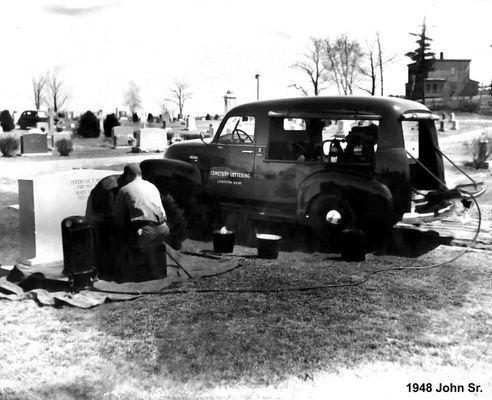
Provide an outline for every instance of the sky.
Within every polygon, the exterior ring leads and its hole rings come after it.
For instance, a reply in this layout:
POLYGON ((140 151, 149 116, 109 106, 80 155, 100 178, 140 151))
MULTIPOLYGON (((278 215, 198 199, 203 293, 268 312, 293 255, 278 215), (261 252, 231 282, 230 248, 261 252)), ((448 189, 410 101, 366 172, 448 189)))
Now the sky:
MULTIPOLYGON (((403 55, 417 46, 409 32, 419 32, 422 21, 426 17, 428 34, 433 40, 431 49, 437 54, 443 52, 445 58, 471 59, 471 79, 488 84, 492 78, 492 39, 487 33, 492 13, 492 2, 485 0, 416 0, 408 1, 386 0, 346 0, 342 1, 316 0, 293 1, 289 0, 181 0, 177 1, 125 0, 2 0, 0 7, 0 37, 2 41, 0 56, 0 109, 21 111, 34 108, 31 79, 55 68, 72 95, 65 109, 79 112, 102 109, 107 113, 125 109, 123 98, 131 80, 140 88, 144 112, 158 113, 176 79, 189 82, 192 98, 185 103, 184 113, 194 115, 224 113, 224 95, 229 89, 236 96, 238 104, 256 100, 257 82, 254 75, 259 74, 260 99, 300 96, 291 83, 307 84, 305 76, 289 66, 302 59, 311 37, 332 38, 344 33, 364 44, 374 42, 376 32, 380 32, 384 55, 394 60, 385 66, 385 94, 403 95, 409 59, 403 55)), ((322 94, 338 94, 333 87, 322 94)))

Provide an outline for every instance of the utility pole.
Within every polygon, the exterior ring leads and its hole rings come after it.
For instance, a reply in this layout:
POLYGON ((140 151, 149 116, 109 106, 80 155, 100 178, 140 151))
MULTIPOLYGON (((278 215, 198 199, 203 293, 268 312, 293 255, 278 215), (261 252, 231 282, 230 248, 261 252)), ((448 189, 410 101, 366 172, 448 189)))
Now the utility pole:
POLYGON ((256 73, 255 78, 257 82, 257 102, 259 99, 259 80, 260 76, 261 75, 257 74, 256 73))

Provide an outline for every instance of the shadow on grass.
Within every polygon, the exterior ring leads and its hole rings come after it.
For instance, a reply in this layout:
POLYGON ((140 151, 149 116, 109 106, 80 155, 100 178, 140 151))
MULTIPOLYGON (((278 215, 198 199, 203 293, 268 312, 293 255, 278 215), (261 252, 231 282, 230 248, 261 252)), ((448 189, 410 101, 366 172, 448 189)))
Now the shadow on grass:
MULTIPOLYGON (((417 229, 402 227, 393 227, 385 236, 371 235, 366 235, 365 242, 365 249, 366 253, 374 252, 378 254, 394 255, 404 257, 419 257, 433 250, 441 245, 449 245, 453 237, 441 237, 438 232, 432 231, 421 231, 417 229)), ((262 233, 270 233, 282 236, 280 250, 290 252, 294 251, 340 253, 341 244, 341 238, 335 238, 334 243, 328 243, 324 242, 317 237, 309 227, 295 224, 272 224, 268 225, 264 224, 259 231, 257 225, 254 229, 250 226, 243 232, 239 232, 237 241, 241 244, 254 247, 256 246, 256 240, 247 233, 256 230, 262 233)))
POLYGON ((383 248, 380 253, 389 255, 393 255, 405 257, 418 257, 430 252, 441 245, 450 245, 453 238, 451 237, 441 237, 438 232, 432 231, 420 231, 415 229, 400 227, 396 227, 391 230, 390 234, 383 243, 383 248))
MULTIPOLYGON (((382 274, 364 286, 302 292, 268 293, 190 293, 147 297, 126 304, 110 304, 97 311, 101 330, 122 340, 122 352, 127 361, 136 364, 151 377, 161 377, 181 383, 197 383, 204 386, 245 383, 252 384, 270 384, 293 376, 302 379, 319 371, 334 371, 376 361, 394 361, 405 364, 410 358, 441 347, 439 340, 428 342, 429 312, 462 306, 470 285, 461 272, 455 269, 447 270, 445 274, 436 269, 420 273, 382 274)), ((336 282, 343 275, 357 274, 357 267, 352 268, 347 264, 319 261, 299 267, 290 257, 275 263, 248 260, 243 268, 210 281, 197 283, 198 288, 243 287, 268 288, 336 282)))

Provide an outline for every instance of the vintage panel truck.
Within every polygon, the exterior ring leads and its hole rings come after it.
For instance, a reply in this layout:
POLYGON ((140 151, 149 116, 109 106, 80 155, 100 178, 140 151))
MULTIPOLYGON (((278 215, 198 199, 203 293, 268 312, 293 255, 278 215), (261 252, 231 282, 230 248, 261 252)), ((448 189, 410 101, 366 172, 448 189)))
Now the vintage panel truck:
POLYGON ((451 207, 450 198, 462 196, 464 192, 446 187, 443 164, 443 155, 439 148, 435 122, 436 116, 423 104, 397 98, 341 96, 327 97, 309 97, 255 102, 235 107, 225 116, 213 138, 204 138, 173 144, 167 150, 162 160, 147 160, 141 163, 144 178, 156 184, 162 192, 171 193, 185 210, 189 217, 203 226, 207 225, 203 218, 214 214, 211 210, 226 212, 234 210, 245 212, 254 220, 289 221, 308 225, 321 239, 327 239, 347 227, 355 227, 365 231, 384 232, 411 212, 414 217, 440 216, 451 207))

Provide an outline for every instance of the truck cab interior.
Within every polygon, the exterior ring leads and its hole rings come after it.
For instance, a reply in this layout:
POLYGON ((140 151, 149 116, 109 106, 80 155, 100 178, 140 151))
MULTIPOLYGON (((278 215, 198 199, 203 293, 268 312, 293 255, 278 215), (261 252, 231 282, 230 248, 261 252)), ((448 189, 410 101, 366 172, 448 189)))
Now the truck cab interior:
POLYGON ((270 118, 270 132, 268 144, 268 159, 289 162, 321 162, 329 164, 345 164, 364 165, 374 168, 375 154, 377 148, 378 122, 373 120, 337 119, 318 117, 300 117, 270 118))

